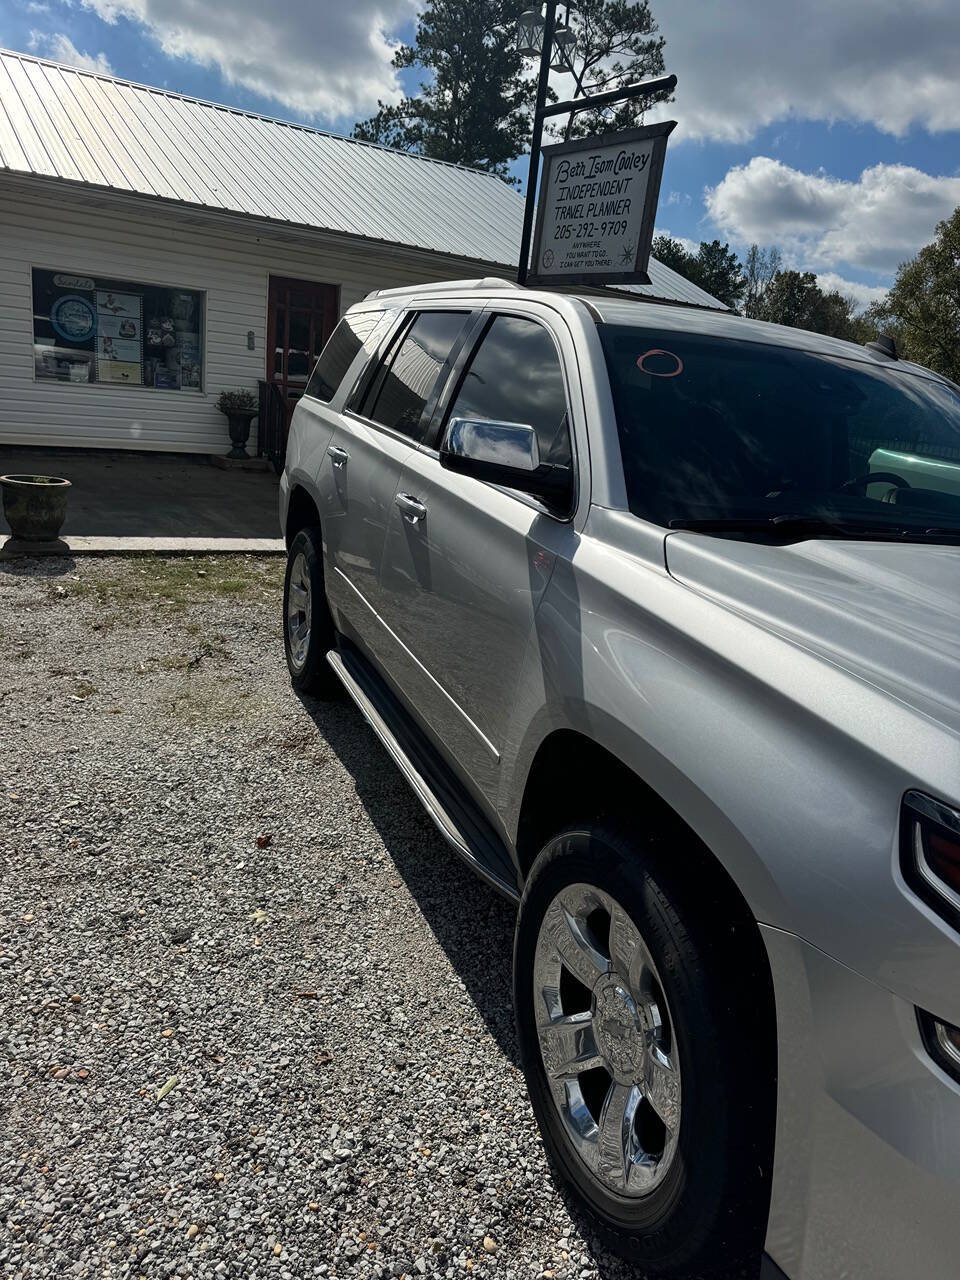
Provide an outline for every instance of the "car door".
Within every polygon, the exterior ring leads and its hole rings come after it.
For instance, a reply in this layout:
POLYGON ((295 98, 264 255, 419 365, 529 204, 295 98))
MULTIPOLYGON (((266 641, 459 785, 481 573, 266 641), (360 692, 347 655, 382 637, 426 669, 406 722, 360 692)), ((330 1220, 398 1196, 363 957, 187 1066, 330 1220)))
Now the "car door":
POLYGON ((567 382, 555 336, 540 318, 502 311, 486 316, 479 340, 454 371, 445 411, 438 412, 431 437, 405 460, 391 514, 381 578, 381 610, 393 640, 390 673, 421 721, 482 795, 493 796, 507 727, 526 648, 535 637, 535 613, 558 556, 571 555, 576 536, 571 520, 575 499, 575 475, 567 382), (523 422, 536 428, 542 459, 570 465, 571 489, 568 509, 550 511, 528 496, 441 468, 437 446, 444 423, 454 416, 523 422))
POLYGON ((441 383, 470 315, 469 308, 409 311, 386 339, 378 355, 349 398, 328 448, 319 480, 327 594, 341 629, 348 629, 377 657, 382 651, 379 590, 380 565, 389 515, 404 461, 421 442, 441 383))

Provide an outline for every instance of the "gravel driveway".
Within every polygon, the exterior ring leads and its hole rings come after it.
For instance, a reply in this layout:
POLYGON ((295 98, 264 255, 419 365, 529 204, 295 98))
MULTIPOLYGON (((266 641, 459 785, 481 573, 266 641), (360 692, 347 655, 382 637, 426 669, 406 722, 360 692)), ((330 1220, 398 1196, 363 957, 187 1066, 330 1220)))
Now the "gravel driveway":
POLYGON ((629 1272, 590 1248, 551 1182, 517 1066, 510 999, 513 910, 457 863, 352 705, 303 703, 289 689, 279 632, 282 563, 271 559, 13 561, 0 564, 0 830, 0 1273, 6 1277, 280 1277, 336 1276, 621 1277, 629 1272))

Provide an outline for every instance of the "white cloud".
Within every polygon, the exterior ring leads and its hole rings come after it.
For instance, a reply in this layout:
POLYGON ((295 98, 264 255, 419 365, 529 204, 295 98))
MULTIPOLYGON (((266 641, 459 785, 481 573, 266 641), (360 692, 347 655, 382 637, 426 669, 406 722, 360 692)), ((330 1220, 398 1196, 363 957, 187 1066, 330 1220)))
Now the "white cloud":
POLYGON ((64 33, 45 33, 31 30, 29 41, 30 48, 58 61, 72 66, 107 75, 112 74, 112 68, 104 52, 93 55, 79 51, 68 36, 64 33))
POLYGON ((849 280, 834 272, 822 272, 817 275, 818 286, 826 292, 838 292, 843 296, 853 300, 859 312, 875 302, 883 301, 889 291, 883 286, 873 286, 849 280))
POLYGON ((655 234, 665 236, 677 242, 689 253, 696 255, 699 249, 700 242, 674 233, 668 229, 657 225, 655 229, 655 234))
POLYGON ((708 215, 724 235, 740 243, 776 244, 802 258, 814 269, 845 265, 889 277, 900 262, 910 257, 933 238, 937 222, 950 215, 960 203, 960 177, 935 177, 910 166, 880 164, 864 170, 857 181, 841 181, 823 173, 807 174, 766 156, 755 156, 748 164, 731 168, 717 186, 704 193, 708 215))
POLYGON ((674 109, 681 124, 676 136, 745 141, 766 124, 789 118, 874 122, 883 130, 899 136, 916 124, 932 130, 960 129, 960 93, 957 89, 957 68, 960 63, 960 23, 956 0, 868 0, 806 0, 802 3, 774 0, 676 0, 654 6, 666 47, 667 67, 679 77, 674 109))
POLYGON ((413 0, 391 5, 387 0, 350 0, 349 4, 326 0, 289 0, 284 4, 264 5, 261 0, 232 0, 228 13, 222 5, 185 0, 81 0, 82 4, 110 24, 124 17, 142 25, 166 54, 218 69, 228 82, 274 100, 299 113, 347 124, 376 109, 377 99, 396 100, 400 95, 399 81, 390 64, 393 48, 389 33, 415 13, 413 0))

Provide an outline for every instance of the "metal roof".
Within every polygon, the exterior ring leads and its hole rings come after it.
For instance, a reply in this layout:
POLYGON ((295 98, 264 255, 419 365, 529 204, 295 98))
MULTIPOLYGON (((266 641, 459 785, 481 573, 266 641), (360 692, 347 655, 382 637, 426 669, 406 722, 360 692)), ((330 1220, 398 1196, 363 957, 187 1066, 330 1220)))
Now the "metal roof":
MULTIPOLYGON (((499 178, 481 171, 425 158, 12 51, 0 50, 0 169, 362 238, 505 266, 516 263, 523 210, 522 197, 499 178)), ((718 301, 654 259, 650 260, 651 286, 630 286, 630 292, 707 307, 723 307, 718 301)))

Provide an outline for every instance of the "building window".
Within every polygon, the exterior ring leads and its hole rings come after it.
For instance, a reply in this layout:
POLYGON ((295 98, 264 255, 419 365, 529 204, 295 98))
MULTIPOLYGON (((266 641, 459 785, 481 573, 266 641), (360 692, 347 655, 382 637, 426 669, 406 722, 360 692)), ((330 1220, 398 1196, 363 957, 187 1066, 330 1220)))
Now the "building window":
POLYGON ((151 387, 171 391, 201 391, 204 294, 199 292, 61 272, 33 269, 33 335, 36 379, 65 382, 151 387))

